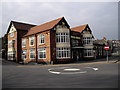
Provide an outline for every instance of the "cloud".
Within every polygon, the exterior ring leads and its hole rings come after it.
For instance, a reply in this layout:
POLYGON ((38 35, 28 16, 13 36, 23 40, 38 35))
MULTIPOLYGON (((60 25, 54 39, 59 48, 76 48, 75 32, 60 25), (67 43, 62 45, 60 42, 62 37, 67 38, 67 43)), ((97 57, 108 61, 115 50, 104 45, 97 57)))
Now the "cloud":
POLYGON ((3 4, 2 12, 2 16, 3 16, 2 20, 4 24, 2 24, 3 28, 3 34, 5 33, 8 27, 7 27, 10 21, 13 20, 25 22, 31 23, 39 25, 48 21, 64 16, 70 25, 72 27, 88 23, 90 26, 95 36, 95 37, 100 38, 104 37, 102 36, 107 36, 109 40, 110 39, 117 39, 118 37, 117 33, 118 29, 117 28, 118 24, 117 22, 118 18, 117 9, 117 3, 113 2, 109 3, 110 2, 100 2, 102 3, 94 2, 89 2, 91 3, 85 2, 6 2, 1 4, 3 4))

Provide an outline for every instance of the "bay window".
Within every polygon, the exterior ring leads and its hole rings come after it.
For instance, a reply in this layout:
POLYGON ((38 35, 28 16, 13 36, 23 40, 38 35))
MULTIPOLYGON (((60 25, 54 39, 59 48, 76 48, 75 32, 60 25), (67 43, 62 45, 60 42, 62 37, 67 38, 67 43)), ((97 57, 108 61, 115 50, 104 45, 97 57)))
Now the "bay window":
POLYGON ((64 58, 62 59, 66 58, 70 58, 70 48, 68 47, 59 47, 57 48, 56 49, 56 54, 57 52, 56 56, 58 59, 60 58, 64 58))
POLYGON ((92 44, 92 37, 83 37, 83 44, 84 44, 88 45, 86 44, 92 44))
POLYGON ((12 40, 8 41, 8 48, 14 48, 15 46, 15 40, 12 40))
POLYGON ((93 55, 93 49, 84 49, 84 56, 87 57, 92 57, 93 55))
POLYGON ((70 39, 69 34, 69 33, 62 32, 58 32, 57 34, 56 32, 56 42, 59 43, 65 43, 69 42, 69 37, 70 39))

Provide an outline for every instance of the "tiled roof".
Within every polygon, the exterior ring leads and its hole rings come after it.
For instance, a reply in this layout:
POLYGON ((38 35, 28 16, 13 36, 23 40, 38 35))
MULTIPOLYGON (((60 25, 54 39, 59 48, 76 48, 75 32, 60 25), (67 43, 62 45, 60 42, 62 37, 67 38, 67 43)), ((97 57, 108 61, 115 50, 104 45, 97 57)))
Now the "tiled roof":
POLYGON ((12 21, 10 22, 13 23, 14 27, 19 30, 27 30, 37 25, 28 24, 20 22, 12 21))
POLYGON ((44 31, 52 29, 62 18, 65 18, 63 17, 56 19, 46 23, 36 26, 30 29, 28 33, 25 35, 24 36, 32 35, 33 34, 44 31))
POLYGON ((71 28, 71 30, 79 32, 81 32, 85 29, 88 24, 84 24, 86 25, 82 25, 75 27, 71 28))

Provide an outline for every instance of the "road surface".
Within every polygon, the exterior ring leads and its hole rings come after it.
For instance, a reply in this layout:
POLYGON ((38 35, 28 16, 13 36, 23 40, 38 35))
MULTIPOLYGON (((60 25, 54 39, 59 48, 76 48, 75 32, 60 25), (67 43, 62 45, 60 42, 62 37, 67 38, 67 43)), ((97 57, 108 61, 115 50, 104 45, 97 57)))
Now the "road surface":
MULTIPOLYGON (((83 64, 65 65, 67 64, 59 65, 21 65, 13 63, 14 64, 7 65, 3 65, 2 70, 2 76, 3 74, 2 81, 2 88, 118 88, 118 63, 99 63, 87 64, 83 64), (59 72, 59 74, 53 73, 50 72, 59 72), (85 73, 80 73, 80 72, 84 72, 85 73), (94 68, 96 69, 93 69, 94 68), (76 73, 77 72, 79 73, 76 73), (65 74, 66 73, 68 74, 65 74)), ((5 63, 11 63, 7 61, 6 61, 5 63)))

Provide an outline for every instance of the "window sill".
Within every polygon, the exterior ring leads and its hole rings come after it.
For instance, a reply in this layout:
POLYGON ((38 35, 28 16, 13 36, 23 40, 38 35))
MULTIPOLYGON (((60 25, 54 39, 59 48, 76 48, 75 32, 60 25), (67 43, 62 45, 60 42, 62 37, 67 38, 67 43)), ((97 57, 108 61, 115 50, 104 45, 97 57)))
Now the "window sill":
POLYGON ((57 59, 70 59, 70 57, 60 57, 62 58, 57 57, 57 59))
POLYGON ((22 46, 22 48, 26 48, 26 46, 22 46))
POLYGON ((69 42, 55 42, 58 43, 71 43, 69 42))
POLYGON ((30 58, 30 60, 34 60, 36 58, 30 58))
POLYGON ((32 47, 35 45, 30 45, 32 47))
POLYGON ((23 59, 21 60, 27 60, 27 58, 23 59))
POLYGON ((47 59, 45 58, 37 58, 40 59, 47 59))
POLYGON ((44 45, 46 43, 40 43, 42 44, 38 44, 40 45, 44 45))

